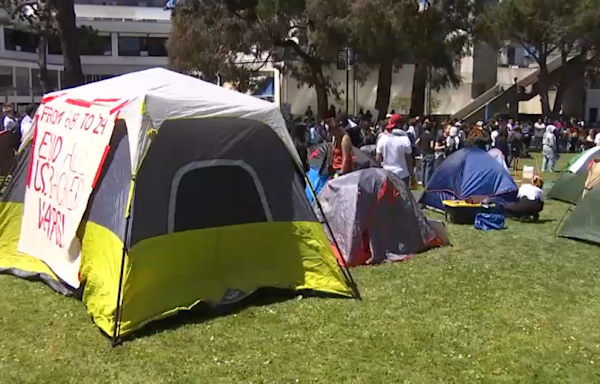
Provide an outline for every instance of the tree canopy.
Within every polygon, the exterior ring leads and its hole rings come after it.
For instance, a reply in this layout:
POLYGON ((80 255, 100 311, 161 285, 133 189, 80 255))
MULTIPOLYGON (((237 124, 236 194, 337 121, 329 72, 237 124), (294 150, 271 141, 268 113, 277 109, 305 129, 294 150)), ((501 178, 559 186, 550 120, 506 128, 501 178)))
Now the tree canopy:
POLYGON ((577 68, 577 63, 590 64, 597 60, 600 38, 600 8, 596 0, 504 0, 497 5, 488 9, 480 21, 479 29, 485 40, 499 47, 508 42, 516 43, 524 48, 540 67, 539 88, 543 114, 547 116, 559 113, 562 103, 565 90, 569 83, 569 76, 574 68, 579 71, 585 71, 585 66, 577 68), (564 64, 575 56, 574 64, 564 66, 561 77, 558 82, 558 92, 553 111, 550 106, 548 92, 553 83, 548 66, 549 59, 556 56, 562 58, 564 64))
POLYGON ((299 82, 316 88, 319 115, 323 117, 328 107, 328 95, 338 89, 326 70, 327 65, 334 62, 337 51, 347 41, 347 32, 344 28, 343 17, 347 9, 344 1, 328 0, 308 0, 304 1, 284 0, 190 0, 177 5, 173 11, 173 27, 168 46, 171 63, 175 68, 186 72, 201 74, 204 79, 214 78, 218 74, 236 82, 239 89, 244 90, 253 85, 252 79, 270 58, 285 63, 285 67, 299 82))
POLYGON ((88 27, 77 27, 73 0, 0 0, 0 8, 6 12, 7 16, 6 23, 34 34, 38 36, 38 63, 40 70, 39 79, 43 92, 48 92, 47 61, 46 52, 49 38, 54 35, 58 36, 61 44, 65 72, 63 88, 68 88, 83 84, 84 80, 80 58, 80 43, 87 38, 93 38, 94 32, 88 27))

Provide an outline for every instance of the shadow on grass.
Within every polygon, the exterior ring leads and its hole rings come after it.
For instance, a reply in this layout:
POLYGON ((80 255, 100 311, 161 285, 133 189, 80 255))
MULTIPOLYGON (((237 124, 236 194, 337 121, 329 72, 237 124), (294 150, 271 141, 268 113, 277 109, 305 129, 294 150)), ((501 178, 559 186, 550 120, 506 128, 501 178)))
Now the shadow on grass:
POLYGON ((554 219, 540 219, 536 220, 520 221, 520 219, 511 217, 510 220, 510 221, 515 222, 519 222, 526 225, 532 224, 535 225, 541 225, 552 222, 556 222, 558 220, 554 219))
MULTIPOLYGON (((192 324, 201 324, 222 317, 236 314, 253 307, 263 307, 278 303, 285 302, 294 299, 298 300, 304 297, 311 298, 344 299, 353 299, 351 298, 338 295, 308 290, 296 291, 274 288, 261 288, 240 301, 224 305, 215 306, 202 302, 190 310, 182 310, 175 314, 159 320, 153 321, 142 328, 131 333, 118 338, 117 345, 140 338, 151 336, 192 324)), ((109 339, 113 339, 109 336, 103 333, 101 333, 109 339)))

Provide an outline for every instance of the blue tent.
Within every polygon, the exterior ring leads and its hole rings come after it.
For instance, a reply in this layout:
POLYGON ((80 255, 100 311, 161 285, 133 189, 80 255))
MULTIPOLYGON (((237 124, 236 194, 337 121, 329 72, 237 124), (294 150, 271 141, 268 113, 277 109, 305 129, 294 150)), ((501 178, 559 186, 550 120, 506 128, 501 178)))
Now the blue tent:
POLYGON ((516 200, 518 188, 508 171, 490 155, 481 149, 471 147, 459 150, 442 162, 430 180, 421 198, 419 203, 435 208, 443 210, 442 200, 463 200, 471 196, 486 196, 491 198, 498 204, 516 200))

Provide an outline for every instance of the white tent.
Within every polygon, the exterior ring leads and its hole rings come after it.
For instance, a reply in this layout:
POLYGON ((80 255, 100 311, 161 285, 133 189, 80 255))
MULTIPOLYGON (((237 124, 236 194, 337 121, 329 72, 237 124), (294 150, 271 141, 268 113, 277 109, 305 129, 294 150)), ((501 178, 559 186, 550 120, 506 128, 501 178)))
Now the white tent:
MULTIPOLYGON (((299 163, 300 161, 278 106, 251 96, 229 90, 198 79, 162 68, 154 68, 120 76, 70 89, 47 94, 43 99, 48 100, 58 97, 66 97, 115 107, 123 105, 119 117, 125 120, 130 144, 132 169, 138 169, 141 148, 146 147, 144 142, 148 137, 147 132, 152 129, 159 129, 162 123, 168 119, 177 119, 197 117, 229 117, 244 118, 262 122, 270 126, 279 136, 299 163)), ((32 129, 29 136, 33 135, 32 129)), ((24 144, 29 140, 23 140, 24 144)))

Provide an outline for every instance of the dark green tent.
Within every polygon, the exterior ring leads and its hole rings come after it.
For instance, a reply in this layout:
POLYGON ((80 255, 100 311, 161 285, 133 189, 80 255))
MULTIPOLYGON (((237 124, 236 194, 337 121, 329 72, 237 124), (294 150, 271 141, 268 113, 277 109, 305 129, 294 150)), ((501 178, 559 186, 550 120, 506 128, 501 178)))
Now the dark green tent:
POLYGON ((578 204, 582 196, 588 174, 589 173, 585 170, 576 173, 572 173, 568 171, 563 172, 552 187, 548 194, 548 198, 565 202, 572 204, 578 204))
POLYGON ((586 194, 584 198, 579 203, 559 231, 558 236, 586 241, 598 244, 600 244, 600 208, 600 184, 598 184, 586 194))
POLYGON ((594 147, 586 151, 575 157, 568 163, 567 167, 557 180, 548 194, 548 198, 574 204, 578 204, 583 193, 591 164, 596 161, 600 161, 600 147, 594 147))

